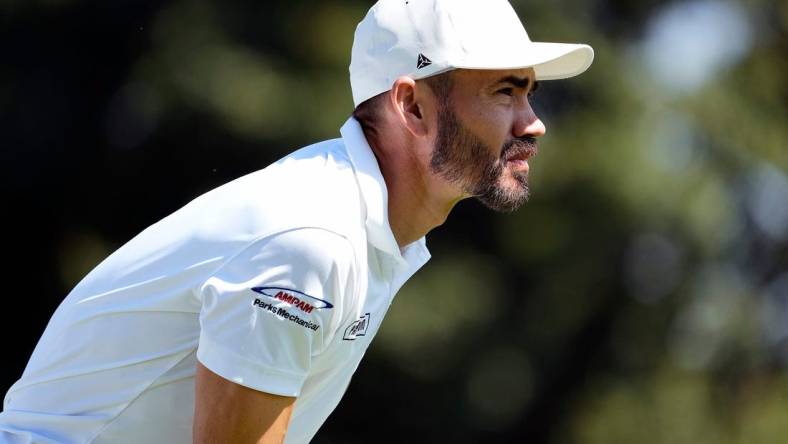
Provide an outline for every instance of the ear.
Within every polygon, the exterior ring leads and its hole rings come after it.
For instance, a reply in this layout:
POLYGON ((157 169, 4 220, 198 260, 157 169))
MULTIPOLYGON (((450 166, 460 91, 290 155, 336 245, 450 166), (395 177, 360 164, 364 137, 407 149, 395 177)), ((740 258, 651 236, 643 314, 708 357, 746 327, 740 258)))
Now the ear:
POLYGON ((419 94, 418 87, 415 80, 407 76, 403 76, 396 79, 390 92, 389 99, 402 125, 415 136, 423 137, 428 134, 428 126, 425 114, 425 109, 422 102, 425 98, 425 94, 419 94))

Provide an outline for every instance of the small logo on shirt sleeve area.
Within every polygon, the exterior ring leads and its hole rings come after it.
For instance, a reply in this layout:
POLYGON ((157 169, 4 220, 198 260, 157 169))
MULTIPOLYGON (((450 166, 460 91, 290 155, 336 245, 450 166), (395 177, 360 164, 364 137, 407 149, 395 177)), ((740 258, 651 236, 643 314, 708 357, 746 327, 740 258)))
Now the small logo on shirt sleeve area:
POLYGON ((279 317, 315 331, 319 330, 319 325, 299 317, 299 314, 304 315, 309 315, 318 310, 334 308, 332 304, 324 300, 311 296, 299 291, 280 287, 255 287, 250 290, 274 300, 270 302, 265 302, 266 298, 254 298, 253 305, 269 312, 279 317), (280 305, 288 305, 296 310, 296 314, 291 313, 280 305))
POLYGON ((365 336, 370 322, 370 313, 366 313, 366 314, 351 324, 347 327, 344 333, 343 340, 351 341, 361 337, 365 336))

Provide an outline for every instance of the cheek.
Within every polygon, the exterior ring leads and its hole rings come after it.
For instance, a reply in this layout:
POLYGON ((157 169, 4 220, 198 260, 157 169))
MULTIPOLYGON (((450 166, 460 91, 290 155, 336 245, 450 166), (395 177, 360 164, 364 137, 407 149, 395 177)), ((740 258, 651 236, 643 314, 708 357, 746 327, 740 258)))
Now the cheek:
POLYGON ((473 131, 492 149, 499 151, 504 144, 510 139, 512 117, 502 105, 492 107, 479 107, 473 114, 473 131))
POLYGON ((483 95, 456 96, 453 108, 461 124, 479 139, 492 151, 498 154, 503 146, 511 137, 514 118, 514 108, 512 103, 507 102, 507 98, 483 95))

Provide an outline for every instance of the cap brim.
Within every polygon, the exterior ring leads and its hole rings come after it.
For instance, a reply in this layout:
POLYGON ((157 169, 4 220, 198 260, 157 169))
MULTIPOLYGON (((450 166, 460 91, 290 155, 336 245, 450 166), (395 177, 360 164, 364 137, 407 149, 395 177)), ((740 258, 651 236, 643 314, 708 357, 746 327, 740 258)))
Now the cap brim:
POLYGON ((554 43, 546 42, 529 42, 519 55, 513 55, 510 51, 505 55, 487 55, 475 60, 467 60, 459 64, 452 64, 452 68, 471 69, 509 69, 534 68, 537 80, 552 80, 569 78, 579 75, 588 69, 594 60, 594 51, 589 45, 581 44, 554 43))

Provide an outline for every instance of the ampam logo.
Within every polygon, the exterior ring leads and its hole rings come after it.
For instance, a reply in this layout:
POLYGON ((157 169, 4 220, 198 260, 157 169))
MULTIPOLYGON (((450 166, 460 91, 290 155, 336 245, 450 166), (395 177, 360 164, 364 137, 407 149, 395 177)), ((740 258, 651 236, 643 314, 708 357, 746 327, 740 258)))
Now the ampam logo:
POLYGON ((297 308, 303 312, 309 314, 316 310, 333 308, 332 304, 324 300, 311 296, 299 291, 280 287, 255 287, 251 290, 257 293, 286 303, 297 308))

